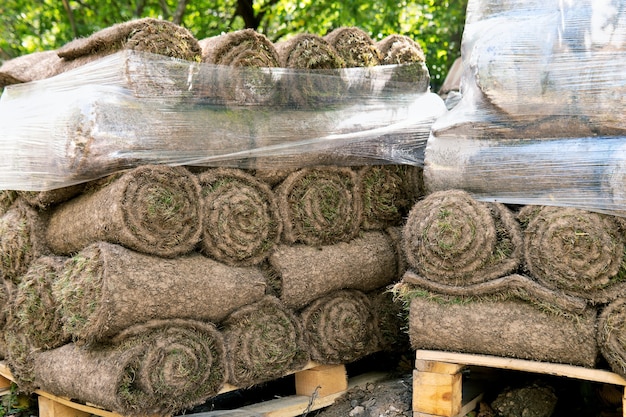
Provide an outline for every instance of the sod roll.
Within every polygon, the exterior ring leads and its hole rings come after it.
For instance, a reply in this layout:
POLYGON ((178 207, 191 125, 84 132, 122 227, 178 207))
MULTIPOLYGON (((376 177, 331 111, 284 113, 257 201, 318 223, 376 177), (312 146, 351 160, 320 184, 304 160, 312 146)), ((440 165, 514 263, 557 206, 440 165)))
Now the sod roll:
POLYGON ((592 367, 596 365, 599 352, 596 340, 596 310, 591 308, 578 315, 573 315, 560 312, 543 310, 526 302, 515 299, 490 299, 472 301, 448 300, 442 296, 415 296, 410 303, 409 320, 409 336, 413 349, 431 349, 481 354, 592 367))
POLYGON ((61 275, 54 285, 53 290, 61 309, 65 331, 78 341, 90 342, 107 339, 129 327, 153 319, 167 319, 184 318, 218 322, 238 308, 258 300, 265 295, 265 280, 260 270, 250 267, 231 267, 196 253, 171 259, 167 259, 143 254, 107 242, 98 242, 82 250, 67 262, 61 275))
POLYGON ((598 320, 598 326, 597 337, 600 350, 603 356, 607 361, 612 371, 626 378, 626 299, 620 298, 604 306, 601 310, 598 320))
POLYGON ((83 64, 87 60, 113 53, 122 49, 129 49, 163 55, 186 60, 193 61, 201 56, 201 49, 198 42, 189 30, 166 20, 150 18, 142 18, 116 24, 96 32, 85 38, 78 38, 66 44, 57 51, 58 56, 68 61, 81 60, 83 64))
POLYGON ((361 188, 363 219, 361 227, 366 230, 380 230, 390 227, 403 225, 410 210, 423 193, 422 171, 420 167, 407 165, 370 165, 362 167, 358 172, 361 188))
POLYGON ((7 347, 7 362, 18 386, 22 389, 26 389, 32 385, 32 362, 31 354, 38 351, 54 349, 61 346, 69 341, 69 336, 64 332, 58 303, 53 294, 52 287, 63 267, 66 258, 55 256, 42 256, 32 262, 30 266, 15 289, 12 303, 9 305, 4 335, 7 347))
POLYGON ((99 241, 105 241, 120 244, 134 250, 163 257, 174 257, 191 252, 200 240, 201 232, 201 208, 200 187, 196 177, 183 167, 173 167, 161 165, 144 165, 126 172, 122 175, 112 177, 111 181, 96 190, 81 195, 57 207, 52 211, 46 232, 46 240, 52 250, 59 255, 68 255, 79 251, 90 244, 99 241))
POLYGON ((301 169, 289 175, 276 189, 280 213, 283 220, 283 232, 282 241, 287 244, 302 243, 309 245, 322 245, 348 241, 355 237, 359 231, 362 217, 360 192, 358 178, 355 172, 348 168, 328 166, 301 169))
POLYGON ((34 355, 34 378, 36 386, 49 393, 91 403, 111 411, 130 416, 161 415, 170 415, 202 403, 219 392, 226 380, 224 343, 222 337, 213 324, 191 320, 174 320, 170 321, 154 321, 130 329, 107 345, 79 346, 72 343, 34 355))
POLYGON ((11 190, 0 190, 0 217, 4 215, 9 209, 18 196, 18 192, 11 190))
POLYGON ((374 42, 365 31, 357 27, 338 27, 327 34, 323 37, 329 44, 335 48, 339 55, 344 60, 346 68, 361 67, 368 67, 380 65, 381 61, 381 55, 374 42))
POLYGON ((321 36, 308 33, 301 33, 275 44, 281 67, 295 70, 286 73, 281 81, 282 89, 289 103, 293 106, 300 108, 321 105, 339 100, 346 87, 337 70, 337 69, 345 67, 345 63, 334 48, 321 36), (303 72, 298 70, 308 70, 303 72))
POLYGON ((397 65, 391 80, 394 83, 400 82, 405 92, 408 87, 409 91, 420 92, 427 92, 430 85, 430 76, 428 68, 425 62, 425 56, 422 48, 417 42, 408 36, 397 34, 391 34, 374 44, 380 52, 382 65, 397 65))
POLYGON ((259 264, 273 251, 281 236, 282 224, 275 195, 268 185, 242 170, 224 168, 208 169, 198 175, 203 201, 202 235, 200 246, 203 253, 225 264, 243 266, 259 264))
POLYGON ((354 361, 379 350, 380 344, 376 327, 377 323, 370 298, 363 292, 356 290, 341 290, 316 299, 304 308, 300 313, 305 335, 308 341, 311 359, 319 364, 342 364, 354 361))
POLYGON ((409 214, 403 230, 403 245, 408 264, 417 273, 431 280, 450 285, 461 286, 487 281, 507 275, 515 271, 521 263, 523 246, 521 230, 511 210, 499 203, 487 203, 474 200, 467 192, 459 190, 451 190, 432 193, 414 205, 409 214))
POLYGON ((392 237, 381 231, 366 232, 350 241, 317 247, 308 245, 280 245, 270 257, 269 262, 279 283, 281 301, 290 308, 299 309, 305 306, 317 298, 335 291, 347 288, 369 291, 385 286, 400 278, 398 254, 392 237))
POLYGON ((39 257, 49 253, 45 238, 46 218, 22 199, 18 199, 0 218, 0 278, 4 280, 12 280, 17 284, 32 262, 39 257))
POLYGON ((599 303, 605 303, 626 294, 626 286, 622 282, 622 278, 626 272, 624 268, 624 254, 625 246, 623 230, 615 217, 568 207, 538 206, 530 206, 523 207, 518 216, 524 227, 525 264, 531 276, 544 286, 555 289, 599 303))
POLYGON ((201 95, 212 101, 228 104, 257 104, 272 103, 276 93, 276 87, 272 77, 272 73, 264 69, 279 67, 279 57, 274 45, 265 35, 249 28, 234 31, 203 39, 199 41, 202 51, 202 62, 231 68, 227 71, 215 70, 213 66, 200 67, 199 79, 201 84, 201 95))
POLYGON ((300 369, 309 361, 309 354, 305 341, 301 324, 298 317, 275 297, 268 296, 261 300, 243 307, 234 312, 220 324, 225 341, 227 354, 227 364, 229 371, 229 383, 239 387, 247 387, 278 378, 300 369))

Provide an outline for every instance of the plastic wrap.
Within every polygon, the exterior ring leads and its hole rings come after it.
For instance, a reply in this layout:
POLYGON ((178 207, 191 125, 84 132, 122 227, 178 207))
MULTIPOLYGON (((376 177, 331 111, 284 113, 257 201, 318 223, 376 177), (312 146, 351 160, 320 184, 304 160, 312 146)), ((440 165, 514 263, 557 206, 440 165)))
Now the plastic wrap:
POLYGON ((442 100, 430 91, 427 83, 418 89, 404 81, 397 81, 395 76, 401 65, 321 71, 290 70, 282 68, 235 68, 182 61, 151 54, 123 51, 49 79, 7 87, 0 99, 0 189, 44 191, 91 180, 143 164, 211 166, 217 165, 244 168, 296 168, 317 164, 351 165, 394 163, 423 164, 423 153, 432 123, 447 110, 442 100), (292 93, 294 88, 301 88, 296 102, 292 93))
POLYGON ((424 179, 428 191, 458 188, 471 192, 476 198, 507 203, 560 205, 618 214, 626 213, 626 185, 616 179, 625 164, 626 134, 626 3, 618 0, 548 1, 524 0, 470 0, 462 43, 463 73, 460 86, 462 97, 458 104, 434 123, 425 154, 424 179))

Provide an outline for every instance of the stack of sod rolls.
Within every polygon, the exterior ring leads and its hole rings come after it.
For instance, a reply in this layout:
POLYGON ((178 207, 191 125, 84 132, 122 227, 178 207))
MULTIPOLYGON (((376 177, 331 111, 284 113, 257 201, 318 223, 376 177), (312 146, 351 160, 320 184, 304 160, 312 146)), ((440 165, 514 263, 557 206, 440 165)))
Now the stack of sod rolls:
MULTIPOLYGON (((226 383, 245 388, 300 370, 309 360, 321 364, 346 364, 377 352, 408 348, 408 340, 387 286, 400 281, 406 265, 400 246, 402 226, 410 208, 423 196, 422 168, 342 155, 340 148, 297 154, 298 164, 270 155, 271 165, 252 160, 247 167, 142 164, 70 186, 39 191, 5 190, 0 193, 0 257, 2 261, 2 353, 22 391, 42 390, 94 404, 125 415, 174 414, 213 398, 226 383)), ((164 22, 147 19, 120 24, 59 49, 54 71, 127 48, 159 53, 163 47, 181 59, 191 59, 239 70, 246 67, 312 70, 408 63, 417 64, 395 72, 394 79, 426 92, 428 75, 420 47, 407 37, 395 35, 376 44, 359 28, 341 28, 326 36, 300 35, 276 45, 257 32, 247 30, 198 41, 183 30, 164 22), (179 46, 178 50, 136 38, 142 32, 153 37, 161 33, 179 46)), ((333 94, 303 83, 296 77, 284 77, 291 87, 271 92, 219 78, 203 84, 202 97, 217 107, 274 100, 277 93, 290 107, 321 105, 333 94)), ((13 82, 24 82, 53 74, 44 70, 40 73, 14 74, 13 82)), ((2 67, 5 74, 11 73, 25 57, 2 67)))
POLYGON ((498 203, 477 201, 462 189, 432 192, 413 206, 403 230, 402 245, 408 266, 401 283, 395 286, 396 296, 403 302, 408 313, 409 334, 412 347, 483 354, 576 365, 592 368, 608 362, 612 371, 624 376, 623 307, 626 294, 623 277, 626 271, 624 218, 566 207, 542 206, 508 206, 498 203))

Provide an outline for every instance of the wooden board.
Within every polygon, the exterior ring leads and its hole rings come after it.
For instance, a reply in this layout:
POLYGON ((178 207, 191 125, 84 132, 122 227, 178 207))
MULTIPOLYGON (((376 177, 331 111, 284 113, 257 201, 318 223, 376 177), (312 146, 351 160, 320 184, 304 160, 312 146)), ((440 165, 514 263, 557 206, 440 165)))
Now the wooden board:
POLYGON ((598 369, 593 369, 570 365, 532 361, 512 358, 498 357, 486 355, 426 350, 416 350, 416 361, 432 361, 497 368, 567 377, 595 382, 607 383, 622 386, 626 386, 626 379, 610 371, 598 369))

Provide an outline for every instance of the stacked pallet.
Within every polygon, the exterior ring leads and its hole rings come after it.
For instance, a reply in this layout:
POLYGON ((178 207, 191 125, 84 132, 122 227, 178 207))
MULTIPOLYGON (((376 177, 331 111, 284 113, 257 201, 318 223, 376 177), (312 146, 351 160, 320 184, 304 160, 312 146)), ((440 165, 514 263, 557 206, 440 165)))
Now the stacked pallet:
MULTIPOLYGON (((168 50, 177 58, 194 60, 199 55, 208 66, 199 66, 194 90, 180 88, 181 74, 161 62, 189 70, 188 63, 122 55, 126 79, 113 70, 113 95, 121 85, 132 104, 125 108, 105 95, 83 129, 57 129, 52 137, 66 143, 63 134, 76 135, 70 150, 81 157, 69 164, 49 157, 62 170, 70 168, 71 176, 48 177, 48 187, 3 191, 0 242, 2 266, 5 361, 20 389, 76 399, 123 415, 171 414, 198 405, 220 393, 226 385, 248 387, 301 370, 308 364, 343 365, 379 351, 405 348, 407 341, 386 286, 400 279, 405 266, 399 247, 399 229, 409 209, 421 195, 421 167, 392 164, 372 151, 372 140, 314 147, 307 152, 254 154, 228 163, 165 164, 178 152, 195 161, 195 150, 220 138, 219 147, 230 140, 228 124, 216 124, 218 132, 190 146, 190 136, 180 136, 183 118, 223 106, 222 116, 241 105, 248 116, 262 105, 283 106, 291 110, 339 103, 297 71, 287 73, 288 89, 263 90, 236 77, 239 70, 279 67, 309 70, 316 64, 296 59, 306 46, 332 55, 329 69, 407 63, 415 66, 391 65, 393 78, 361 87, 351 84, 348 88, 384 95, 395 83, 419 90, 411 95, 427 95, 428 75, 417 44, 397 35, 377 45, 357 28, 336 31, 326 37, 300 36, 288 44, 274 45, 254 31, 247 30, 198 42, 184 30, 165 22, 145 19, 115 26, 61 48, 47 70, 29 77, 48 84, 66 77, 82 75, 79 88, 98 83, 89 66, 112 64, 116 48, 153 52, 168 50), (144 159, 128 154, 128 140, 133 139, 150 155, 144 159), (180 114, 179 124, 165 125, 159 116, 180 114), (173 41, 178 48, 161 46, 164 41, 173 41), (60 178, 65 187, 49 186, 60 178), (140 114, 132 112, 145 103, 140 114), (229 79, 214 78, 229 73, 229 79)), ((254 148, 272 149, 273 143, 258 145, 266 138, 281 136, 284 124, 272 127, 272 123, 245 125, 253 132, 254 148)), ((381 134, 406 146, 405 132, 386 129, 381 134)), ((301 134, 312 113, 298 113, 301 134)), ((310 124, 327 129, 324 117, 310 124)), ((22 60, 4 65, 7 74, 22 60)), ((192 136, 211 131, 206 124, 192 136)), ((325 80, 338 81, 337 73, 325 76, 325 80)), ((35 156, 30 168, 43 161, 35 156)))

